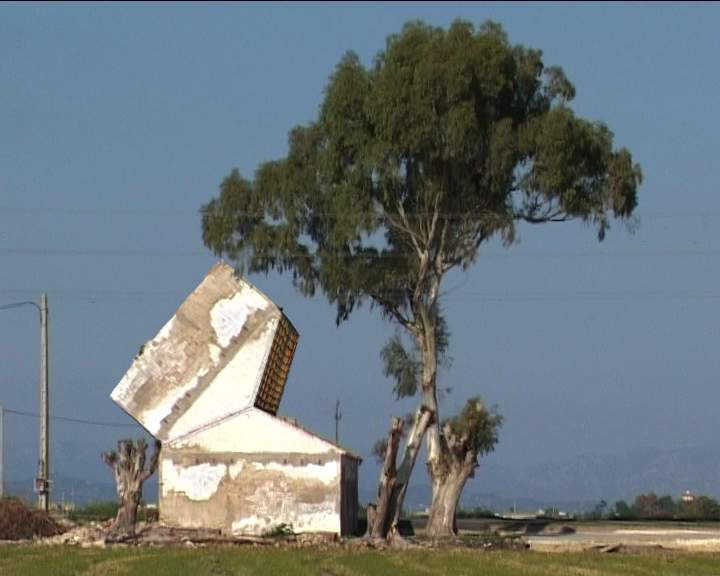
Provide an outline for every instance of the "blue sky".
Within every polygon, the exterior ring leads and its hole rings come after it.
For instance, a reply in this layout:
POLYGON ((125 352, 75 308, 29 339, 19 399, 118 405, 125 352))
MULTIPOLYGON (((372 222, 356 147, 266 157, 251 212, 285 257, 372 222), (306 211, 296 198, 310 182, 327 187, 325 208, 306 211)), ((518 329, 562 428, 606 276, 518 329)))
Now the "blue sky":
MULTIPOLYGON (((50 297, 51 407, 54 416, 126 424, 127 429, 53 422, 51 466, 57 470, 110 478, 97 455, 122 436, 142 432, 108 397, 143 342, 152 338, 216 261, 201 243, 198 208, 217 194, 221 179, 235 167, 250 177, 260 162, 285 155, 288 130, 315 118, 329 74, 346 50, 355 50, 367 64, 406 20, 420 19, 444 27, 459 17, 479 24, 490 18, 503 24, 512 42, 543 49, 546 64, 561 65, 578 90, 572 107, 583 117, 608 123, 618 145, 628 147, 645 172, 634 234, 618 223, 600 245, 591 229, 575 223, 521 228, 521 243, 508 249, 492 244, 469 273, 448 276, 444 301, 451 330, 452 368, 442 374, 442 385, 454 388, 442 405, 446 414, 457 410, 471 394, 497 404, 507 419, 491 461, 510 466, 561 460, 588 453, 624 452, 642 446, 675 447, 717 444, 717 409, 720 404, 717 311, 720 298, 719 163, 720 3, 391 2, 387 3, 2 3, 0 11, 0 304, 50 297)), ((321 434, 333 438, 335 401, 341 401, 340 442, 364 456, 362 482, 371 486, 378 473, 368 454, 373 441, 387 431, 391 415, 409 410, 413 402, 395 403, 377 355, 392 328, 366 307, 337 329, 332 308, 320 297, 309 301, 295 294, 287 277, 251 277, 253 282, 283 308, 301 335, 281 409, 321 434)), ((38 412, 39 326, 35 308, 0 310, 0 404, 13 411, 38 412)), ((6 423, 6 446, 17 453, 7 477, 27 477, 36 473, 37 421, 10 413, 6 423)))

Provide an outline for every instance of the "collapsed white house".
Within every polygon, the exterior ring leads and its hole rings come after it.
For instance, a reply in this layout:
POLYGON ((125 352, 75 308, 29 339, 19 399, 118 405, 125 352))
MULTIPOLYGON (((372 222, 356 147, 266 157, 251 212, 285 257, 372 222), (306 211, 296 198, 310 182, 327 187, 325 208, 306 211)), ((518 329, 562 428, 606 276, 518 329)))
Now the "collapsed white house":
POLYGON ((249 282, 236 276, 231 266, 217 263, 156 337, 143 346, 129 369, 110 397, 163 444, 159 468, 159 496, 160 520, 174 527, 219 529, 228 534, 260 534, 284 523, 297 532, 353 533, 357 522, 359 457, 277 414, 299 334, 279 308, 249 282))

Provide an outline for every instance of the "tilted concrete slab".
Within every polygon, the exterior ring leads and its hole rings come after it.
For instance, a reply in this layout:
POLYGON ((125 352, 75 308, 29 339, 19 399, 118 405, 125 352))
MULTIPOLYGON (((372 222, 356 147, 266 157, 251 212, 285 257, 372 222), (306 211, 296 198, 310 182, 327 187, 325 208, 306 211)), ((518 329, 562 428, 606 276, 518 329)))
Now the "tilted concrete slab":
POLYGON ((252 406, 273 414, 277 412, 298 338, 297 332, 279 308, 248 281, 236 276, 232 267, 225 264, 216 264, 206 277, 154 339, 145 344, 124 377, 111 394, 111 398, 159 440, 169 442, 252 406))

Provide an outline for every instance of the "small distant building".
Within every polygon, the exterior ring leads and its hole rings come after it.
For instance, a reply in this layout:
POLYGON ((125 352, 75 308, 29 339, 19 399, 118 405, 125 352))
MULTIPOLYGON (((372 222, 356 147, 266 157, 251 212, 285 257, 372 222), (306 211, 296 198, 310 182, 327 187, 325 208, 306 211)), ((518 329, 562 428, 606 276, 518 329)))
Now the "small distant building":
POLYGON ((684 503, 689 504, 694 502, 695 500, 695 496, 688 490, 686 490, 681 497, 681 501, 684 503))
POLYGON ((359 456, 277 415, 299 334, 279 308, 247 281, 236 276, 231 266, 218 263, 153 340, 144 345, 124 378, 113 391, 110 397, 163 443, 159 468, 159 498, 160 520, 174 527, 219 529, 227 534, 261 534, 282 524, 291 525, 295 532, 353 533, 357 522, 359 456))

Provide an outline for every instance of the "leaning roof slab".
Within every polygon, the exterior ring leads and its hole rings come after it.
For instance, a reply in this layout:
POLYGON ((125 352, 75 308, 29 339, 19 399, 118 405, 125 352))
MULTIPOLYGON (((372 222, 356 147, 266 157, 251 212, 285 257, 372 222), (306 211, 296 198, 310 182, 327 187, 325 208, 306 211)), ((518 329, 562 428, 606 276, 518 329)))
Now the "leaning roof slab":
POLYGON ((111 394, 111 398, 159 440, 167 443, 253 405, 272 414, 277 412, 298 338, 297 332, 278 307, 249 282, 236 276, 233 268, 226 264, 216 264, 201 283, 183 303, 176 313, 154 338, 143 346, 127 373, 111 394))

